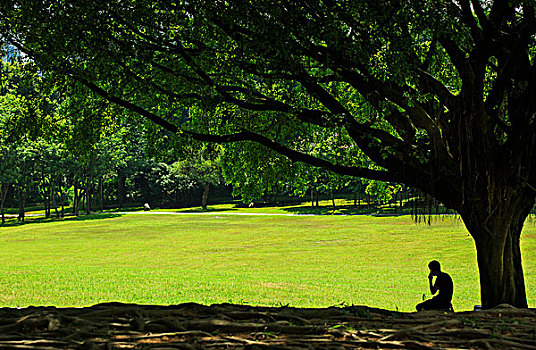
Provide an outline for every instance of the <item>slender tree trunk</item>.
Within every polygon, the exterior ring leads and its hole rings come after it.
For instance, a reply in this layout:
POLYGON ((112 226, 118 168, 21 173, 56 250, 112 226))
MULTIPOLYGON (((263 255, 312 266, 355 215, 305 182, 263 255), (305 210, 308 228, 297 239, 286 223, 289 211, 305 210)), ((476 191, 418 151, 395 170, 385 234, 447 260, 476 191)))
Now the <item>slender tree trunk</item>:
POLYGON ((311 203, 313 209, 315 205, 314 200, 314 187, 311 187, 310 193, 311 199, 311 203))
POLYGON ((59 188, 60 188, 60 192, 61 210, 61 218, 64 218, 65 214, 65 209, 64 207, 65 203, 65 199, 63 186, 60 185, 59 188))
POLYGON ((55 214, 57 219, 60 217, 57 205, 56 198, 56 176, 52 176, 51 182, 51 186, 50 195, 52 202, 52 206, 53 206, 55 210, 55 214))
MULTIPOLYGON (((78 211, 80 214, 80 211, 85 210, 86 206, 86 193, 84 189, 80 188, 79 190, 78 201, 78 211)), ((83 185, 82 183, 81 185, 83 185)))
POLYGON ((97 193, 94 193, 94 189, 92 187, 91 192, 91 201, 92 199, 91 209, 92 207, 94 211, 96 211, 98 207, 98 187, 97 189, 97 193))
POLYGON ((41 187, 42 185, 41 191, 43 198, 44 209, 45 213, 45 217, 48 218, 50 217, 50 207, 49 188, 47 188, 47 185, 45 176, 43 175, 41 178, 41 187))
POLYGON ((9 188, 6 184, 0 184, 0 204, 1 220, 3 225, 5 222, 5 212, 4 208, 5 202, 9 188))
POLYGON ((74 193, 72 207, 72 212, 75 216, 76 214, 76 208, 78 196, 77 182, 75 181, 74 180, 73 190, 74 188, 74 193))
POLYGON ((117 197, 118 203, 118 208, 121 209, 123 208, 125 195, 125 188, 126 178, 122 173, 121 171, 118 171, 118 199, 117 197))
POLYGON ((332 203, 333 209, 336 209, 335 199, 334 198, 334 193, 332 189, 330 192, 330 195, 332 203))
POLYGON ((319 207, 319 194, 318 190, 315 190, 315 195, 316 207, 319 207))
POLYGON ((79 200, 80 202, 79 195, 78 183, 79 182, 75 181, 74 185, 74 189, 73 208, 73 213, 75 216, 79 216, 79 200))
POLYGON ((86 194, 85 190, 80 189, 79 200, 79 211, 85 211, 86 207, 86 194))
POLYGON ((80 183, 80 188, 78 188, 77 202, 76 205, 76 216, 79 216, 81 210, 85 209, 85 191, 82 189, 83 183, 80 183))
POLYGON ((100 212, 102 213, 104 209, 103 202, 103 176, 100 176, 99 179, 99 204, 100 212))
POLYGON ((88 176, 88 178, 86 181, 86 215, 90 215, 91 213, 91 182, 88 176))
POLYGON ((24 187, 25 186, 21 185, 19 187, 19 205, 18 220, 20 221, 24 221, 25 219, 25 194, 24 187))
POLYGON ((207 209, 208 196, 210 188, 210 184, 208 183, 204 183, 206 184, 203 184, 202 204, 203 211, 207 209))

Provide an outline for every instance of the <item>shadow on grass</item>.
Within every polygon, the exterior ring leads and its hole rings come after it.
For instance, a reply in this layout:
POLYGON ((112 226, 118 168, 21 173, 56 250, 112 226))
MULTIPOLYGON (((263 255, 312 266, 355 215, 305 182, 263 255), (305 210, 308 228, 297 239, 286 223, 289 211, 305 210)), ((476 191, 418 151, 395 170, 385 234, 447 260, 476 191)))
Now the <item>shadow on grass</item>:
POLYGON ((59 222, 64 221, 85 221, 106 219, 118 217, 123 216, 123 214, 113 213, 98 213, 94 214, 77 216, 73 216, 69 215, 59 219, 55 217, 47 218, 39 216, 40 217, 32 217, 30 216, 26 217, 24 221, 18 221, 17 218, 9 218, 4 224, 0 224, 0 228, 5 227, 13 227, 26 225, 33 224, 38 224, 59 222))
POLYGON ((295 214, 305 214, 328 215, 363 215, 386 216, 391 216, 406 215, 409 213, 407 210, 403 210, 392 208, 375 208, 373 207, 369 208, 365 207, 347 206, 338 206, 334 208, 332 206, 312 207, 299 206, 290 207, 282 208, 284 211, 295 214))
POLYGON ((75 217, 73 217, 69 220, 82 221, 96 220, 114 218, 123 216, 125 214, 115 213, 98 213, 94 214, 86 215, 75 217))
POLYGON ((205 210, 204 210, 200 208, 195 208, 187 210, 182 210, 177 213, 198 213, 217 212, 228 212, 237 211, 237 209, 231 208, 221 208, 223 209, 211 208, 209 207, 205 210))

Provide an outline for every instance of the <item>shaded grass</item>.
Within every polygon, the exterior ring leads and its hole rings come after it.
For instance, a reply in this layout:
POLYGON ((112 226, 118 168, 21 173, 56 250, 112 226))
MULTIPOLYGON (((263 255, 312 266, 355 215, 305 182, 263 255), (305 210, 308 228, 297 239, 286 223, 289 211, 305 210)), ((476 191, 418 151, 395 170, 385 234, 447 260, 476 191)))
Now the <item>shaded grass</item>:
MULTIPOLYGON (((373 204, 369 206, 363 199, 357 207, 352 199, 344 198, 336 198, 334 208, 331 200, 324 199, 319 201, 319 206, 312 207, 309 201, 296 199, 295 201, 283 202, 275 204, 266 204, 258 203, 253 207, 249 207, 240 201, 236 200, 227 203, 211 205, 206 210, 200 206, 196 207, 178 208, 166 208, 152 207, 151 212, 167 212, 198 213, 217 212, 226 213, 230 212, 239 213, 267 213, 290 214, 340 215, 369 214, 391 215, 404 214, 410 214, 410 209, 405 199, 403 208, 398 207, 398 202, 394 204, 377 205, 373 204)), ((26 211, 26 217, 25 221, 28 223, 44 221, 44 210, 40 207, 28 207, 26 211)), ((132 212, 143 211, 143 206, 136 207, 112 208, 104 210, 105 213, 126 212, 132 212)), ((18 220, 14 217, 18 212, 18 208, 6 208, 6 214, 11 216, 8 220, 9 224, 13 225, 18 220)), ((72 216, 72 208, 66 205, 65 210, 66 216, 72 216)), ((55 216, 55 211, 53 210, 49 221, 53 221, 55 216)), ((84 216, 84 209, 80 212, 84 216)))
MULTIPOLYGON (((405 207, 401 208, 396 205, 374 205, 368 206, 365 201, 361 201, 361 205, 355 206, 353 200, 338 197, 335 201, 335 207, 333 207, 331 200, 319 200, 319 206, 312 207, 310 202, 306 201, 285 203, 279 203, 275 205, 256 204, 253 208, 245 207, 243 203, 237 202, 209 206, 206 211, 227 211, 257 213, 280 213, 303 214, 315 214, 319 215, 334 214, 352 215, 355 214, 371 214, 375 213, 382 214, 395 214, 399 212, 409 213, 409 208, 405 207)), ((172 211, 185 212, 205 212, 201 207, 190 207, 192 208, 172 209, 172 211)))
MULTIPOLYGON (((0 305, 22 307, 32 305, 85 306, 108 301, 132 302, 146 304, 172 304, 190 302, 208 304, 226 302, 260 305, 288 305, 302 307, 322 307, 340 304, 352 304, 406 311, 411 311, 427 290, 427 262, 436 258, 452 276, 455 283, 454 305, 457 310, 468 310, 480 302, 474 243, 460 222, 453 219, 437 221, 431 226, 414 224, 410 217, 336 216, 256 216, 198 215, 126 215, 96 216, 0 228, 0 243, 2 247, 0 279, 0 305)), ((530 306, 535 307, 536 261, 533 254, 536 242, 536 229, 529 223, 522 237, 525 272, 530 306)))

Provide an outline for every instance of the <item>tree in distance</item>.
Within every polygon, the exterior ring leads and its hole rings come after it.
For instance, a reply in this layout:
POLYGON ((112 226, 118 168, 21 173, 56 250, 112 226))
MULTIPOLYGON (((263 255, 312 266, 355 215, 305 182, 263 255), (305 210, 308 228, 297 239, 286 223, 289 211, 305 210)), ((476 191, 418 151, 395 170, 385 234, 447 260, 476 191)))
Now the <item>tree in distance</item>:
POLYGON ((208 202, 208 197, 211 186, 216 186, 221 182, 220 155, 218 149, 204 145, 194 145, 199 147, 187 157, 172 164, 171 167, 171 174, 178 178, 178 182, 183 184, 183 187, 192 187, 199 184, 203 189, 201 204, 203 210, 207 210, 208 202))
POLYGON ((60 1, 54 0, 28 1, 6 0, 0 6, 2 39, 32 58, 44 71, 80 84, 108 100, 140 115, 181 136, 219 143, 252 141, 296 161, 328 169, 338 174, 399 183, 418 188, 459 213, 476 244, 482 303, 485 309, 503 303, 527 307, 520 248, 520 232, 536 198, 536 95, 535 63, 536 5, 533 1, 479 0, 352 1, 338 0, 288 2, 256 0, 218 1, 60 1))

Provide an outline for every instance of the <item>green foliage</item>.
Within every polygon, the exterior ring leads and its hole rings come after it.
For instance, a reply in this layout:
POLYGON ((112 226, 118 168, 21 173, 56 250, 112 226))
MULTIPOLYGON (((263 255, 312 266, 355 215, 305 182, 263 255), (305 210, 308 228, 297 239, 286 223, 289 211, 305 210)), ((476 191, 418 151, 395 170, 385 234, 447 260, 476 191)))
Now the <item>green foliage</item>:
MULTIPOLYGON (((402 86, 418 86, 412 77, 416 64, 424 62, 431 55, 431 73, 452 86, 461 86, 445 49, 438 48, 431 33, 435 30, 457 29, 461 43, 466 33, 457 21, 443 21, 444 16, 455 12, 452 6, 433 5, 421 1, 409 5, 369 2, 354 4, 349 2, 318 4, 308 2, 306 6, 282 6, 277 2, 235 2, 225 5, 208 1, 173 4, 138 1, 135 7, 124 6, 119 2, 107 2, 101 7, 90 4, 80 4, 75 7, 44 1, 40 6, 48 9, 48 19, 40 18, 37 8, 24 3, 3 10, 12 27, 5 34, 16 33, 27 37, 26 44, 18 43, 22 50, 29 44, 42 69, 73 77, 75 81, 107 99, 158 122, 158 118, 187 134, 197 132, 215 135, 231 134, 245 130, 263 135, 284 146, 332 164, 369 169, 386 169, 373 167, 371 159, 380 164, 389 163, 398 151, 384 140, 385 135, 374 130, 382 130, 405 139, 409 131, 392 121, 405 108, 373 96, 373 91, 362 91, 340 66, 346 64, 383 82, 390 81, 416 101, 434 104, 434 98, 402 86), (363 135, 348 124, 348 115, 371 130, 363 135), (48 39, 46 47, 35 39, 39 34, 48 39), (61 52, 61 59, 54 59, 50 52, 61 52), (43 27, 32 27, 38 16, 43 27)), ((312 186, 327 190, 339 188, 349 180, 293 164, 272 153, 265 154, 266 148, 251 147, 247 144, 250 154, 246 155, 245 146, 229 146, 226 152, 226 180, 245 201, 261 198, 265 193, 288 191, 303 194, 312 186)), ((76 86, 70 87, 70 96, 63 114, 79 120, 70 124, 68 148, 87 151, 95 144, 106 125, 114 124, 107 115, 110 107, 76 86)), ((169 164, 180 159, 184 143, 159 130, 153 130, 149 144, 150 154, 157 154, 169 164)), ((427 161, 429 152, 415 149, 411 155, 418 164, 427 161)), ((417 129, 416 139, 428 143, 428 135, 417 129)))
POLYGON ((302 167, 276 154, 257 144, 249 143, 238 143, 225 146, 222 165, 223 169, 223 175, 227 183, 233 186, 233 196, 239 196, 244 203, 249 203, 253 201, 258 200, 266 195, 282 192, 288 186, 294 185, 298 187, 305 186, 307 181, 302 175, 302 167))
MULTIPOLYGON (((1 6, 0 12, 5 18, 2 27, 3 38, 33 58, 42 70, 69 77, 75 92, 82 86, 109 101, 156 122, 174 134, 225 143, 232 141, 253 141, 293 159, 347 175, 404 182, 433 194, 449 206, 463 202, 461 193, 454 199, 429 185, 441 168, 456 169, 464 161, 460 146, 474 136, 458 140, 465 114, 474 112, 472 106, 485 112, 475 129, 477 134, 484 130, 507 146, 511 114, 523 113, 518 106, 530 92, 523 64, 508 59, 508 53, 519 49, 530 64, 534 45, 529 28, 519 24, 529 20, 534 10, 533 3, 509 3, 493 7, 489 1, 477 1, 470 6, 465 2, 431 1, 336 1, 284 4, 278 1, 235 1, 231 3, 208 1, 170 3, 141 0, 129 7, 120 1, 100 1, 70 6, 66 3, 46 0, 33 4, 14 0, 1 6), (508 37, 519 41, 518 46, 508 47, 508 37), (471 56, 470 68, 465 69, 462 60, 471 56), (478 97, 478 101, 463 100, 465 96, 478 97)), ((110 120, 93 97, 73 132, 94 143, 103 127, 110 120)), ((465 175, 442 172, 445 187, 457 187, 465 175)), ((166 149, 166 159, 173 158, 168 134, 156 142, 166 149)), ((261 189, 250 189, 252 199, 261 193, 261 189)))
POLYGON ((402 186, 396 184, 394 185, 383 182, 372 180, 363 180, 363 182, 366 186, 365 193, 376 197, 379 202, 384 204, 390 202, 394 197, 402 188, 402 186))
POLYGON ((51 139, 58 131, 54 118, 54 113, 57 102, 54 93, 42 90, 42 79, 35 64, 21 61, 14 56, 9 62, 1 61, 0 76, 0 123, 2 127, 0 131, 0 140, 4 142, 15 143, 30 139, 45 138, 51 139))

